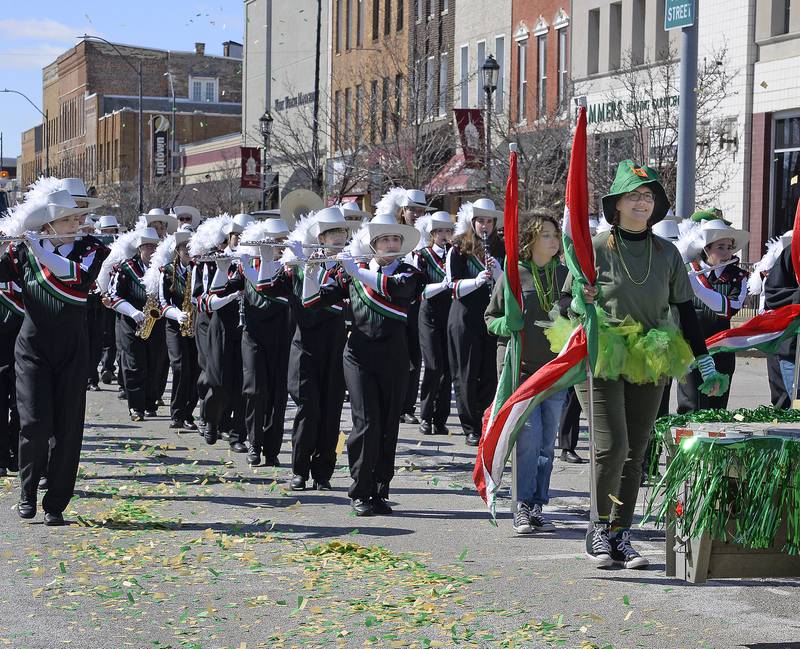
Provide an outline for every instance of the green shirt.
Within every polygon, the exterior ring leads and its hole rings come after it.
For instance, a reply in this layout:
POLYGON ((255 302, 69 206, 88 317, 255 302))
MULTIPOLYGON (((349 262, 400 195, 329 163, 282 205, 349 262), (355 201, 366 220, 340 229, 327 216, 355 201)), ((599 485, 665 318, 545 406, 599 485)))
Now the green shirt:
MULTIPOLYGON (((627 315, 643 326, 645 333, 651 329, 657 328, 671 317, 669 306, 692 300, 694 296, 681 255, 672 243, 651 235, 640 241, 616 238, 616 248, 608 247, 609 232, 601 232, 592 239, 598 276, 596 285, 600 291, 597 302, 610 316, 612 320, 623 320, 627 315), (647 250, 652 244, 652 256, 647 250), (648 275, 648 259, 650 267, 648 275)), ((564 291, 570 293, 573 279, 569 276, 564 286, 564 291)))

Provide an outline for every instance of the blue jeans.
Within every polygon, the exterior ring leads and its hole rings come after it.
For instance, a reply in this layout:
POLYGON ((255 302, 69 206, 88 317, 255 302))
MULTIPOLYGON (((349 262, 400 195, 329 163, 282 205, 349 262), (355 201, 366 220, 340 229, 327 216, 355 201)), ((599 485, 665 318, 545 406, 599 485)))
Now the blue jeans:
POLYGON ((793 388, 795 366, 793 362, 784 360, 779 361, 781 373, 790 401, 790 406, 794 399, 796 398, 792 388, 793 388))
POLYGON ((561 391, 551 396, 534 409, 519 434, 516 445, 517 492, 516 497, 517 502, 524 502, 530 505, 538 504, 543 505, 549 503, 549 487, 553 465, 555 440, 567 391, 561 391))

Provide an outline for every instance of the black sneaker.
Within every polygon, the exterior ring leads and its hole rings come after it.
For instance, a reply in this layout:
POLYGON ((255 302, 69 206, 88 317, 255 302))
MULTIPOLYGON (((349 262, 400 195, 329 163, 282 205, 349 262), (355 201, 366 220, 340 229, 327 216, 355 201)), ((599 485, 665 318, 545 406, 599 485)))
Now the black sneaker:
POLYGON ((614 561, 611 555, 612 549, 609 537, 609 525, 606 523, 593 523, 591 527, 587 530, 586 539, 586 553, 595 563, 597 568, 606 568, 614 565, 614 561))
POLYGON ((531 514, 530 506, 524 502, 518 502, 513 522, 514 529, 519 534, 532 534, 534 531, 530 518, 531 514))
POLYGON ((304 491, 306 488, 306 480, 303 476, 295 474, 292 478, 290 482, 290 489, 294 491, 304 491))
POLYGON ((625 568, 632 569, 643 569, 648 567, 649 561, 647 558, 643 557, 631 546, 630 539, 630 530, 626 529, 621 529, 610 539, 611 549, 611 556, 614 562, 625 568))
POLYGON ((106 370, 102 372, 100 377, 101 381, 106 384, 111 384, 116 381, 116 377, 113 371, 106 370))
POLYGON ((261 452, 260 448, 254 446, 248 445, 247 461, 250 466, 258 466, 261 461, 261 452))
POLYGON ((480 435, 476 433, 468 433, 466 436, 466 444, 469 446, 475 447, 479 446, 480 440, 480 435))
POLYGON ((373 513, 380 515, 392 515, 393 511, 391 507, 388 503, 386 499, 377 496, 373 496, 370 502, 372 506, 373 513))
POLYGON ((433 435, 433 430, 432 423, 426 420, 422 420, 419 427, 419 432, 424 435, 433 435))
POLYGON ((194 431, 198 430, 198 428, 194 421, 189 419, 187 419, 183 421, 183 426, 181 427, 185 430, 194 431))
POLYGON ((144 421, 145 415, 142 411, 135 410, 130 408, 130 415, 131 421, 136 422, 144 421))
POLYGON ((541 504, 534 504, 530 514, 530 523, 534 530, 545 532, 555 531, 555 526, 543 516, 541 504))
POLYGON ((327 481, 320 481, 314 480, 311 487, 315 490, 324 491, 332 491, 332 486, 329 480, 327 481))

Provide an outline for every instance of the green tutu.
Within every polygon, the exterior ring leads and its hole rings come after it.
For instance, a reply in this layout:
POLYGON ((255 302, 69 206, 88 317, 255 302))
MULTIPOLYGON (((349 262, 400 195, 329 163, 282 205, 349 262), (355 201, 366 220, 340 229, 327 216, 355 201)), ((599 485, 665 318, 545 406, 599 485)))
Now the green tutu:
MULTIPOLYGON (((694 356, 688 344, 674 324, 666 322, 661 326, 644 333, 642 325, 628 317, 616 324, 609 323, 605 313, 598 309, 599 338, 598 342, 599 352, 594 376, 609 380, 624 379, 635 384, 658 383, 664 378, 683 379, 694 361, 694 356)), ((563 317, 559 317, 544 330, 554 353, 560 352, 575 327, 575 323, 563 317)))

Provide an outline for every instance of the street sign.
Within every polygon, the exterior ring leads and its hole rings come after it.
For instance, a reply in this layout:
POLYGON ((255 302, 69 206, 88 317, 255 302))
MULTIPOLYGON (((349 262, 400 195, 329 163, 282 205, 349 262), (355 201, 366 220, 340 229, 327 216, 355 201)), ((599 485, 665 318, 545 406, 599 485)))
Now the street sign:
POLYGON ((669 30, 693 26, 695 19, 695 0, 666 0, 664 24, 664 30, 669 30))

